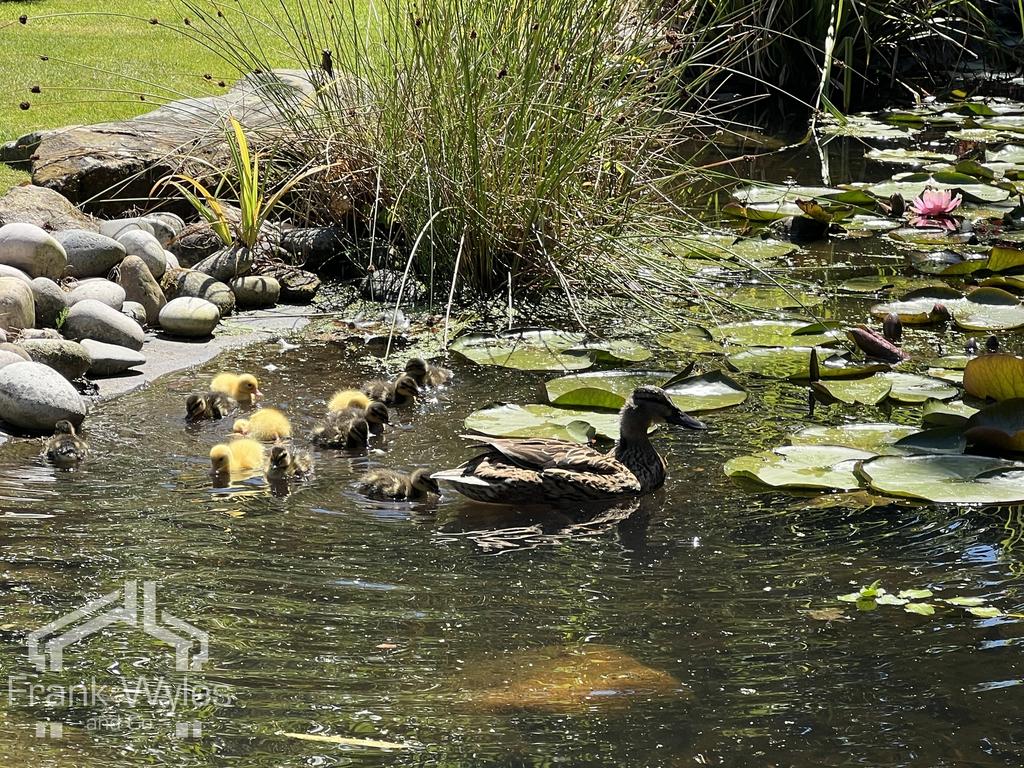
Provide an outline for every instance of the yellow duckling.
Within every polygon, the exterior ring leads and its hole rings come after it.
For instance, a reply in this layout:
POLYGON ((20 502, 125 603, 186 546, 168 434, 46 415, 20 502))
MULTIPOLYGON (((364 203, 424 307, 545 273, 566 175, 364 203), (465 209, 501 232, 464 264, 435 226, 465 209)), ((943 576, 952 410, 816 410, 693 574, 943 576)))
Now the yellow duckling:
POLYGON ((429 494, 440 495, 440 490, 437 481, 431 477, 431 471, 424 469, 418 469, 409 474, 386 469, 378 469, 365 473, 357 482, 357 491, 370 498, 381 500, 421 500, 429 494))
POLYGON ((209 388, 213 391, 222 393, 242 404, 250 404, 263 396, 259 389, 257 378, 251 374, 221 373, 214 377, 209 388))
POLYGON ((428 363, 419 357, 409 359, 405 367, 405 374, 413 378, 419 387, 436 387, 445 385, 453 378, 453 372, 448 369, 428 363))
POLYGON ((312 457, 307 452, 296 452, 283 445, 276 445, 272 447, 266 471, 267 478, 272 481, 295 477, 303 477, 312 473, 313 465, 312 457))
POLYGON ((237 403, 227 396, 219 392, 212 391, 205 394, 192 394, 186 400, 186 421, 191 422, 203 420, 215 420, 222 419, 237 407, 237 403))
POLYGON ((414 402, 420 393, 420 389, 413 377, 403 373, 395 381, 377 380, 367 382, 363 388, 363 392, 373 400, 377 400, 389 405, 395 405, 399 406, 414 402))
POLYGON ((328 403, 328 410, 332 412, 342 411, 351 408, 356 408, 365 409, 370 403, 370 399, 364 393, 357 390, 339 390, 333 394, 328 403))
POLYGON ((56 423, 53 436, 47 441, 44 452, 47 459, 58 468, 65 469, 71 469, 85 459, 88 453, 88 444, 81 438, 77 436, 73 424, 65 419, 56 423))
POLYGON ((256 440, 272 442, 281 439, 288 439, 291 435, 291 425, 286 416, 279 410, 272 408, 260 408, 247 418, 237 419, 233 426, 233 432, 256 440))
POLYGON ((343 448, 351 451, 366 450, 370 434, 369 424, 365 418, 345 412, 331 413, 325 422, 313 430, 312 441, 319 446, 330 448, 343 448))
POLYGON ((265 451, 262 444, 246 437, 229 442, 215 445, 210 451, 211 473, 216 476, 223 476, 263 468, 265 451))

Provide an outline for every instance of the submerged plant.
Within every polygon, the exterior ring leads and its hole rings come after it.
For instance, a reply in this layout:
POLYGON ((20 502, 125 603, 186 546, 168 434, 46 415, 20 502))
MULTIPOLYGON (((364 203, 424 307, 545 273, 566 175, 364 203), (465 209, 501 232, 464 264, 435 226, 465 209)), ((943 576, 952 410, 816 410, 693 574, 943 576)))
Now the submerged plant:
POLYGON ((952 213, 962 204, 962 196, 958 194, 954 197, 950 190, 937 190, 928 188, 924 190, 921 195, 913 200, 909 206, 911 213, 909 223, 915 227, 941 227, 950 231, 956 231, 958 224, 952 213))

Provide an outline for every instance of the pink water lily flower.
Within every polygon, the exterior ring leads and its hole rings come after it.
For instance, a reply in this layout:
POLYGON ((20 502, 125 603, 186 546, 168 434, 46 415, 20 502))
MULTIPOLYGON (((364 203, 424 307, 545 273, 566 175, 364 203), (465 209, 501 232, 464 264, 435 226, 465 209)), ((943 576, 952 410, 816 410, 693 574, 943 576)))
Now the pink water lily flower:
POLYGON ((911 215, 909 223, 915 227, 941 227, 951 231, 956 231, 958 224, 951 214, 962 204, 962 196, 958 194, 954 198, 950 190, 936 190, 928 188, 924 190, 922 194, 911 202, 910 207, 911 215))

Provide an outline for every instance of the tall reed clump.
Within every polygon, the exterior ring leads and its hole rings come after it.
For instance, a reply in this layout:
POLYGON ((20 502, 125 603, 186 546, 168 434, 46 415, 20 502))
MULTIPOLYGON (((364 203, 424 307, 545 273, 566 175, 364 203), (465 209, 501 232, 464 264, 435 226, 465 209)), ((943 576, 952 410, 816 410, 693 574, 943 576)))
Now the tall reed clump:
POLYGON ((665 14, 644 4, 607 0, 370 0, 365 7, 352 0, 316 0, 291 6, 290 14, 268 14, 270 0, 253 0, 250 11, 279 21, 262 24, 242 10, 206 0, 182 0, 192 21, 184 33, 216 52, 240 72, 263 72, 264 90, 284 115, 288 138, 276 148, 275 161, 285 167, 330 166, 331 171, 305 181, 303 197, 314 203, 306 212, 310 220, 348 220, 388 237, 400 255, 399 266, 415 266, 420 275, 483 293, 513 288, 617 291, 625 278, 650 274, 629 260, 627 243, 645 233, 670 231, 685 219, 678 204, 696 175, 687 163, 714 122, 706 111, 716 72, 708 63, 730 59, 742 45, 727 26, 710 26, 695 14, 665 14), (313 73, 315 92, 300 98, 293 89, 277 88, 268 63, 286 50, 297 67, 313 73))

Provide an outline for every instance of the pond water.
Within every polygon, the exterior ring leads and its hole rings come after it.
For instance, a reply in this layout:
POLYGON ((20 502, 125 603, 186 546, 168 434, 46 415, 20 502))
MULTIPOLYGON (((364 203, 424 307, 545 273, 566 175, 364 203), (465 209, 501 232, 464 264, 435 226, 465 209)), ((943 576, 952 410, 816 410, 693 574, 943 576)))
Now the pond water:
MULTIPOLYGON (((0 763, 11 765, 577 765, 1018 766, 1024 754, 1013 712, 1022 700, 1021 624, 950 613, 939 619, 883 610, 862 614, 834 598, 876 578, 891 586, 990 598, 1008 612, 1022 610, 1020 513, 894 506, 864 511, 797 509, 793 498, 741 488, 721 475, 724 459, 772 443, 806 422, 804 390, 762 385, 745 406, 706 416, 709 432, 664 432, 655 438, 671 466, 666 488, 601 523, 554 513, 539 518, 479 509, 455 496, 425 505, 372 503, 354 494, 353 479, 368 466, 445 467, 470 454, 460 435, 463 416, 495 399, 536 401, 545 376, 455 363, 456 384, 430 401, 403 411, 385 453, 359 457, 320 452, 315 478, 278 497, 261 484, 216 492, 207 475, 207 451, 224 434, 225 422, 185 428, 182 401, 214 368, 174 374, 148 389, 101 405, 88 423, 95 458, 76 473, 56 473, 38 462, 35 444, 17 444, 0 454, 0 505, 9 516, 3 520, 0 668, 11 678, 0 714, 0 763), (209 662, 188 677, 193 690, 211 689, 214 701, 160 701, 157 679, 178 693, 183 681, 169 647, 128 626, 113 626, 65 651, 63 672, 37 673, 25 654, 27 632, 121 586, 125 580, 156 581, 159 608, 209 633, 209 662), (296 733, 414 743, 419 749, 393 752, 296 739, 296 733), (35 738, 40 721, 63 722, 62 739, 35 738), (199 738, 174 738, 178 723, 200 724, 199 738), (809 612, 846 607, 843 618, 826 621, 809 612), (92 693, 67 696, 60 687, 86 683, 92 693), (155 695, 129 696, 142 683, 155 695)), ((372 358, 344 355, 334 345, 312 342, 290 351, 264 344, 219 361, 219 367, 257 370, 268 402, 287 410, 300 434, 307 433, 332 389, 373 375, 372 358)))

